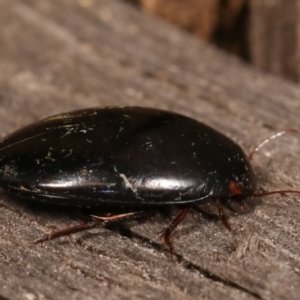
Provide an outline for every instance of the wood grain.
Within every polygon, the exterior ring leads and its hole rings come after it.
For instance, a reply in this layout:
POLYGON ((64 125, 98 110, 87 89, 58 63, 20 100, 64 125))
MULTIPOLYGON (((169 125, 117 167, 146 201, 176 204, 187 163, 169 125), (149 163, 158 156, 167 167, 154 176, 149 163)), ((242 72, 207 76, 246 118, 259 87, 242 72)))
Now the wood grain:
MULTIPOLYGON (((64 111, 94 106, 111 105, 140 105, 172 110, 205 122, 235 139, 248 151, 274 132, 287 128, 299 128, 300 91, 298 87, 259 72, 214 48, 205 44, 161 21, 117 0, 85 1, 57 0, 0 0, 0 98, 1 136, 42 117, 64 111)), ((0 296, 9 299, 245 299, 298 299, 300 273, 299 239, 300 219, 300 197, 296 195, 272 196, 261 199, 246 199, 246 213, 240 214, 228 211, 235 234, 228 233, 215 218, 209 217, 210 212, 216 212, 213 203, 204 203, 201 207, 202 215, 196 208, 173 236, 176 253, 172 261, 157 235, 177 213, 175 207, 168 219, 161 213, 144 221, 132 221, 113 229, 98 229, 36 246, 30 243, 44 233, 76 223, 82 216, 81 210, 52 207, 17 198, 0 191, 0 296)), ((260 185, 269 190, 300 187, 299 135, 290 135, 275 141, 260 151, 253 161, 260 185)))
POLYGON ((299 20, 299 2, 294 0, 290 1, 278 0, 280 1, 273 1, 249 0, 250 11, 249 38, 249 44, 251 56, 251 62, 257 67, 263 70, 286 78, 295 82, 299 82, 299 20))

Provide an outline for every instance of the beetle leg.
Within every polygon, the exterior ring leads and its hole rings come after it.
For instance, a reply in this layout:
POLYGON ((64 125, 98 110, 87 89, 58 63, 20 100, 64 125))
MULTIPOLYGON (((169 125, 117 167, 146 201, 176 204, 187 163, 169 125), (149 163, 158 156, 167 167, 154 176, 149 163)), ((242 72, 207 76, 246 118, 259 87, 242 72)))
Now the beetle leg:
POLYGON ((79 232, 84 231, 98 227, 107 225, 125 219, 135 216, 144 212, 131 212, 129 213, 119 214, 106 217, 102 217, 96 216, 91 215, 91 216, 93 220, 89 222, 82 222, 76 225, 68 227, 50 234, 47 234, 36 240, 34 244, 44 243, 43 242, 55 239, 59 237, 66 236, 75 233, 79 232))
POLYGON ((93 219, 94 220, 99 220, 103 222, 108 223, 110 221, 116 221, 128 218, 132 216, 134 216, 138 214, 140 212, 130 212, 128 213, 120 214, 116 215, 106 216, 101 217, 101 216, 90 215, 93 219))
POLYGON ((190 209, 190 207, 186 207, 182 209, 180 213, 171 223, 165 230, 163 230, 161 234, 163 241, 170 250, 170 251, 172 254, 174 250, 172 244, 170 240, 170 237, 172 233, 176 228, 184 219, 188 213, 190 209))
POLYGON ((54 232, 50 234, 47 234, 43 236, 35 241, 34 240, 34 244, 37 244, 42 243, 46 241, 52 240, 62 236, 66 236, 71 234, 87 230, 95 228, 100 226, 103 225, 103 222, 96 221, 92 221, 90 222, 80 223, 76 225, 64 228, 64 229, 57 231, 54 232))
POLYGON ((218 199, 216 199, 216 203, 217 205, 219 218, 220 218, 224 226, 225 227, 230 231, 232 231, 232 229, 229 223, 228 219, 226 215, 223 207, 220 200, 218 199))

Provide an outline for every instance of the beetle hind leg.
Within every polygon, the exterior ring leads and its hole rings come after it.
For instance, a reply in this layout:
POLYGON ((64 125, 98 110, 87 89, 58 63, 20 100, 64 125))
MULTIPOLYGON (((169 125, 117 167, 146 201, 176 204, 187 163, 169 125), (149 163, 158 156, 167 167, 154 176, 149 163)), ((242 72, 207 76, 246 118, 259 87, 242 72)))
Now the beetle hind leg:
POLYGON ((161 232, 161 236, 165 244, 169 249, 171 253, 175 252, 171 242, 170 237, 172 233, 176 228, 185 218, 190 210, 190 207, 184 207, 179 214, 171 223, 166 229, 161 232))
POLYGON ((76 225, 64 228, 64 229, 48 234, 45 235, 35 241, 34 240, 34 244, 38 244, 64 236, 70 235, 71 234, 88 230, 99 227, 116 223, 123 220, 132 218, 137 216, 145 212, 142 211, 138 212, 132 212, 114 215, 103 217, 91 215, 92 219, 92 221, 86 222, 82 222, 76 225))
POLYGON ((51 240, 64 236, 66 236, 75 233, 88 230, 91 229, 101 226, 103 222, 96 221, 92 221, 90 222, 83 222, 73 226, 67 227, 63 229, 49 234, 45 234, 45 235, 38 239, 33 242, 34 244, 38 244, 51 240))

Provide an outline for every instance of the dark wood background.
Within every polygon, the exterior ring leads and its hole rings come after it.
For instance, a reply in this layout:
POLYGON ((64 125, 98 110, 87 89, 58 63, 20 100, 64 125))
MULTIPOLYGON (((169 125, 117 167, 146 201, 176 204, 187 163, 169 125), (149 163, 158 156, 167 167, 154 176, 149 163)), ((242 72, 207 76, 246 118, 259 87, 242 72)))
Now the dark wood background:
POLYGON ((300 56, 299 41, 300 37, 299 32, 299 2, 296 0, 276 0, 274 1, 256 0, 148 0, 125 0, 135 4, 141 7, 146 11, 159 16, 179 27, 205 40, 218 46, 228 52, 238 56, 266 72, 272 73, 294 82, 299 82, 299 62, 300 56))
MULTIPOLYGON (((300 90, 297 86, 263 73, 153 16, 147 15, 135 7, 117 0, 80 1, 62 0, 0 0, 0 96, 1 136, 40 118, 64 111, 94 106, 113 105, 137 105, 161 108, 182 113, 212 126, 236 140, 248 152, 269 135, 286 128, 299 128, 300 90)), ((260 199, 246 199, 246 213, 240 214, 228 211, 235 235, 225 230, 218 220, 195 210, 179 227, 173 237, 176 254, 172 261, 157 235, 177 213, 175 208, 168 220, 161 213, 145 221, 133 221, 113 229, 98 229, 36 246, 31 242, 44 233, 76 223, 82 214, 74 209, 57 209, 15 198, 1 191, 0 198, 0 298, 7 299, 249 299, 300 299, 300 260, 299 249, 300 195, 271 196, 260 199)), ((254 158, 253 164, 258 176, 259 184, 267 190, 300 188, 299 156, 300 138, 298 134, 286 136, 273 142, 261 150, 254 158)), ((209 203, 201 205, 201 210, 216 212, 215 207, 209 203)))

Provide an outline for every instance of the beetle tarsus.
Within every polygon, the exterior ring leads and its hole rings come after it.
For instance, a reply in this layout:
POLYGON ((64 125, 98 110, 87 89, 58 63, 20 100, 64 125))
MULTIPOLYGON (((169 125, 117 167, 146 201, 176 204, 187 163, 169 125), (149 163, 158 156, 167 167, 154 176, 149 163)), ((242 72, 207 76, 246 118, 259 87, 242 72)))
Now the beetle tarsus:
POLYGON ((161 236, 165 245, 166 245, 170 252, 173 253, 174 251, 174 249, 171 242, 170 237, 172 233, 176 228, 185 218, 190 210, 190 207, 186 207, 182 209, 180 213, 171 223, 166 229, 161 232, 161 236))

